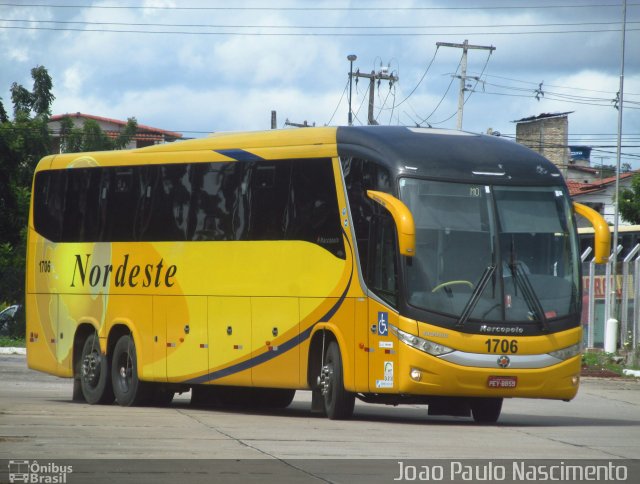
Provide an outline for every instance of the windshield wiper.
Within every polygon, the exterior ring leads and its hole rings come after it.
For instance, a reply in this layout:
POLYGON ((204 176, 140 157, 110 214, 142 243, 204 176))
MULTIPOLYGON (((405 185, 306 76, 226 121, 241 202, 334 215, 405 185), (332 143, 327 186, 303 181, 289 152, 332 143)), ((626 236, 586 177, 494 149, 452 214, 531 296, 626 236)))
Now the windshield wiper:
POLYGON ((538 297, 525 271, 521 268, 521 264, 518 262, 514 262, 514 263, 508 265, 512 273, 516 286, 519 287, 530 311, 530 314, 538 319, 542 327, 543 331, 548 331, 548 322, 544 310, 538 297))
POLYGON ((486 286, 491 279, 496 268, 496 265, 489 265, 484 271, 479 281, 466 304, 456 325, 456 327, 462 327, 468 319, 478 302, 486 286))

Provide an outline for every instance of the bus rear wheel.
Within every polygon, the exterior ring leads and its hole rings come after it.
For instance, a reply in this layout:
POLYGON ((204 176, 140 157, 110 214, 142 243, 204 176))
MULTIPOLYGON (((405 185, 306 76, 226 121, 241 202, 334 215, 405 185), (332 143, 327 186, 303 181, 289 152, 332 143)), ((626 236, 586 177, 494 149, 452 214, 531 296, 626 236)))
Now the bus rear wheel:
POLYGON ((142 404, 147 402, 149 395, 149 389, 148 384, 139 380, 138 375, 135 343, 129 334, 120 337, 115 346, 113 351, 111 373, 113 390, 117 403, 122 406, 133 406, 142 404))
POLYGON ((325 359, 325 363, 321 371, 319 382, 320 389, 323 396, 325 413, 329 419, 336 420, 350 419, 353 414, 355 402, 355 394, 349 392, 344 388, 343 369, 340 350, 338 344, 332 340, 327 349, 325 359))
MULTIPOLYGON (((109 373, 109 366, 107 357, 101 352, 97 334, 94 333, 85 339, 81 355, 80 370, 80 389, 85 401, 90 404, 109 404, 114 402, 114 396, 111 380, 109 373)), ((74 387, 74 397, 77 397, 76 392, 77 391, 74 387)))
POLYGON ((495 423, 499 418, 503 402, 503 398, 478 398, 470 400, 470 405, 473 418, 476 423, 495 423))

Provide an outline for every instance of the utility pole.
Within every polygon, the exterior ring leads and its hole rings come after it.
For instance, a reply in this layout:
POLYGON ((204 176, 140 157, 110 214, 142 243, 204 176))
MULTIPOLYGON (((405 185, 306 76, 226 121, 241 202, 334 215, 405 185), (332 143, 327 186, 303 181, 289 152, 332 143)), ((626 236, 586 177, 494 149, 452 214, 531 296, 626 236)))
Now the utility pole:
POLYGON ((349 82, 349 95, 348 102, 349 106, 348 117, 348 125, 351 126, 353 121, 352 116, 352 91, 353 69, 353 63, 358 57, 354 54, 347 55, 347 59, 350 63, 349 82))
MULTIPOLYGON (((610 263, 612 268, 611 289, 611 302, 609 306, 610 311, 605 325, 604 348, 606 352, 613 353, 617 353, 618 339, 618 329, 619 329, 616 309, 617 303, 617 251, 619 236, 619 212, 621 153, 621 145, 623 110, 624 88, 625 53, 627 5, 627 0, 623 0, 623 5, 622 18, 621 61, 619 85, 618 125, 617 140, 614 208, 615 206, 614 219, 614 229, 612 241, 612 254, 610 258, 610 263)), ((624 307, 624 311, 628 310, 624 307)))
POLYGON ((435 44, 439 47, 445 47, 462 48, 463 52, 461 64, 460 87, 458 105, 457 128, 458 130, 462 130, 463 111, 464 101, 464 93, 466 89, 467 54, 469 49, 473 49, 488 50, 492 53, 496 48, 492 46, 488 46, 470 45, 466 39, 463 44, 454 43, 438 42, 435 44))
POLYGON ((360 77, 369 79, 369 95, 368 118, 368 125, 376 125, 378 124, 374 117, 374 105, 375 83, 377 81, 379 85, 382 80, 387 80, 390 82, 390 86, 400 78, 392 74, 388 74, 388 69, 383 68, 378 72, 373 71, 369 74, 360 73, 359 69, 356 73, 350 74, 350 76, 360 77))

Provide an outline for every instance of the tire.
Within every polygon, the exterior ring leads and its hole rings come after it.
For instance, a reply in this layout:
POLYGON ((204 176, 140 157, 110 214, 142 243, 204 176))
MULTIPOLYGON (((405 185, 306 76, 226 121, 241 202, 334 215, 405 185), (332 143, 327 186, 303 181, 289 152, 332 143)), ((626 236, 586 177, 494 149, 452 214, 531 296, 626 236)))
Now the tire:
MULTIPOLYGON (((114 395, 111 382, 108 360, 106 356, 101 353, 97 333, 89 336, 84 342, 81 356, 80 367, 80 389, 85 401, 90 404, 111 404, 114 400, 114 395)), ((74 388, 74 399, 78 397, 77 393, 77 389, 74 388)))
POLYGON ((344 387, 343 369, 340 351, 337 343, 334 341, 330 343, 326 352, 325 363, 323 370, 326 380, 326 390, 324 394, 324 406, 325 412, 328 418, 334 420, 342 420, 351 418, 353 414, 355 402, 355 394, 346 391, 344 387))
POLYGON ((475 422, 480 424, 491 423, 495 423, 499 418, 503 402, 503 398, 477 398, 470 401, 472 415, 475 422))
POLYGON ((150 389, 148 384, 139 380, 137 369, 137 361, 135 344, 130 335, 122 335, 114 347, 112 357, 111 374, 113 390, 117 403, 122 406, 133 406, 140 405, 147 402, 150 396, 150 389))

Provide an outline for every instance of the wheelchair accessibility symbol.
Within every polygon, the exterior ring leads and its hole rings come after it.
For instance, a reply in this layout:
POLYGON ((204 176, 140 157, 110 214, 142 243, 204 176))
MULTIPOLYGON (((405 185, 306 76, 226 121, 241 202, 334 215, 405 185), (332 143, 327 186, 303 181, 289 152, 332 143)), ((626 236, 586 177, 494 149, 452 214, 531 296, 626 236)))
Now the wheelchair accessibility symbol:
POLYGON ((386 312, 378 312, 378 335, 383 336, 388 336, 388 313, 386 312))

